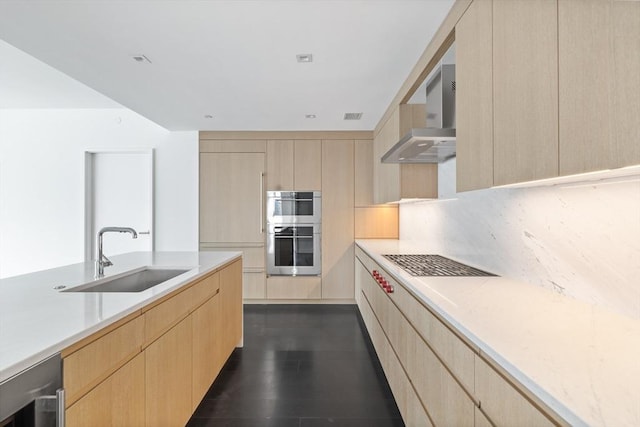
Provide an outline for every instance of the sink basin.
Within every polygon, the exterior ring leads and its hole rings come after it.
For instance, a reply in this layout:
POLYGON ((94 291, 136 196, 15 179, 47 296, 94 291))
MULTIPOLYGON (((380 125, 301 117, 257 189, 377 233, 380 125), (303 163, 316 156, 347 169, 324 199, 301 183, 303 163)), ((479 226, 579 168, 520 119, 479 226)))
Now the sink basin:
POLYGON ((64 290, 64 292, 141 292, 175 277, 190 270, 191 269, 169 268, 158 268, 145 267, 119 275, 102 279, 72 288, 64 290))

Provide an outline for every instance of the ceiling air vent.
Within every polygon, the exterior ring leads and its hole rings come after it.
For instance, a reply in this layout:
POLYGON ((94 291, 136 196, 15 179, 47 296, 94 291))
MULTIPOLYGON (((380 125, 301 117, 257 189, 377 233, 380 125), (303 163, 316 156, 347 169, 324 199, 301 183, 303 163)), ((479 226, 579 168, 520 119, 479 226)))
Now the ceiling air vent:
POLYGON ((362 116, 363 113, 345 113, 344 116, 344 120, 360 120, 362 116))

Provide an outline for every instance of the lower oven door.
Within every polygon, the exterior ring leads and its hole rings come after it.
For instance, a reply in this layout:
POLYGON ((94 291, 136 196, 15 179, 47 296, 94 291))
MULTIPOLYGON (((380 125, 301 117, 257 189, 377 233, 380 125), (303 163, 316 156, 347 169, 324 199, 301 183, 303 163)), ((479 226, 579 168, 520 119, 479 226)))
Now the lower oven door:
POLYGON ((271 224, 268 229, 267 242, 267 275, 285 275, 289 276, 306 275, 321 275, 321 237, 319 224, 283 224, 275 225, 271 224))

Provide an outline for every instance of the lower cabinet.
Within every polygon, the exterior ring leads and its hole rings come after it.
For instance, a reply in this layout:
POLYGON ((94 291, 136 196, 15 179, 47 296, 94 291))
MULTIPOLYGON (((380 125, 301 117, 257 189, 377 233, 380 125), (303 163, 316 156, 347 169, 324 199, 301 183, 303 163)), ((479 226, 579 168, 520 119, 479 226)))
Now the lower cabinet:
POLYGON ((136 427, 145 425, 145 357, 143 353, 139 353, 138 355, 116 371, 105 380, 69 407, 66 411, 66 427, 102 426, 127 426, 136 427))
POLYGON ((215 327, 219 322, 220 318, 219 295, 216 295, 193 312, 192 317, 192 336, 193 342, 192 365, 192 410, 196 408, 215 379, 225 362, 224 355, 221 351, 218 351, 221 334, 215 327))
POLYGON ((145 359, 146 413, 146 425, 150 427, 173 426, 185 425, 191 416, 193 408, 192 401, 192 340, 191 317, 189 316, 176 325, 154 342, 144 351, 145 359))
POLYGON ((476 392, 481 404, 482 410, 493 423, 498 426, 551 426, 556 425, 517 390, 481 358, 477 357, 475 366, 476 378, 476 392))
POLYGON ((180 291, 77 343, 63 351, 63 386, 67 391, 66 426, 146 426, 153 427, 185 425, 235 347, 242 341, 242 261, 237 260, 222 269, 183 287, 180 291))
POLYGON ((513 380, 509 380, 483 359, 478 349, 472 346, 440 320, 401 285, 390 277, 384 277, 395 288, 393 293, 386 293, 371 275, 372 270, 377 270, 384 276, 386 272, 358 248, 356 248, 355 271, 356 290, 360 293, 356 298, 363 319, 406 426, 543 426, 562 425, 563 421, 544 409, 544 405, 525 396, 524 387, 519 388, 513 380))

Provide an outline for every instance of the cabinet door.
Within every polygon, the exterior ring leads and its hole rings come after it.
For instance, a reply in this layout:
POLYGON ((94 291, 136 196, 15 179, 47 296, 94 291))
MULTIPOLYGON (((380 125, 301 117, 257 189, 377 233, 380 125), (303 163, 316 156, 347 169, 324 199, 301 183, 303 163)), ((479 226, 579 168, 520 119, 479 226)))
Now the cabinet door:
POLYGON ((541 412, 482 359, 476 356, 475 373, 476 382, 475 387, 476 395, 480 402, 482 410, 495 426, 550 426, 555 425, 541 412))
POLYGON ((226 361, 234 349, 240 342, 242 338, 242 320, 243 316, 242 309, 242 262, 238 260, 220 271, 220 312, 219 329, 221 333, 219 349, 220 353, 215 357, 219 357, 224 361, 226 361))
POLYGON ((456 147, 457 152, 456 169, 456 183, 458 192, 491 187, 493 183, 493 83, 492 46, 492 0, 475 0, 460 19, 455 28, 456 48, 456 147))
POLYGON ((613 1, 613 33, 614 49, 613 56, 614 72, 613 76, 614 88, 613 92, 615 125, 614 130, 614 136, 616 141, 617 157, 614 167, 619 167, 640 164, 640 97, 640 25, 640 1, 613 1))
POLYGON ((354 143, 354 198, 356 207, 365 207, 373 204, 373 140, 356 140, 354 143))
POLYGON ((200 153, 200 242, 240 242, 255 243, 264 241, 264 225, 263 221, 264 201, 264 169, 265 157, 264 153, 200 153))
POLYGON ((193 408, 192 403, 192 334, 191 315, 183 320, 154 342, 145 350, 146 425, 150 427, 173 426, 185 425, 191 416, 193 408))
POLYGON ((558 176, 558 61, 557 38, 557 5, 555 0, 501 0, 493 2, 494 145, 494 184, 499 185, 558 176))
POLYGON ((613 115, 612 93, 613 65, 611 14, 611 0, 558 0, 559 95, 560 176, 610 168, 615 160, 615 143, 612 137, 613 115))
POLYGON ((294 142, 291 140, 267 140, 267 165, 266 180, 267 190, 278 191, 291 191, 294 186, 294 142))
POLYGON ((353 170, 354 152, 353 141, 335 140, 323 140, 322 145, 322 162, 323 166, 322 183, 323 192, 322 199, 322 299, 354 299, 354 246, 354 174, 353 170))
POLYGON ((67 409, 65 414, 67 427, 104 426, 127 426, 136 427, 145 425, 145 359, 141 352, 140 354, 124 365, 96 387, 67 409))
POLYGON ((299 191, 320 191, 322 187, 321 156, 321 140, 296 140, 294 151, 294 190, 299 191))
POLYGON ((192 313, 193 359, 192 382, 192 409, 194 410, 199 404, 207 391, 214 381, 224 364, 224 360, 217 356, 216 348, 218 336, 219 304, 219 294, 208 300, 192 313))

